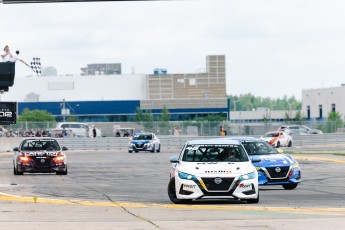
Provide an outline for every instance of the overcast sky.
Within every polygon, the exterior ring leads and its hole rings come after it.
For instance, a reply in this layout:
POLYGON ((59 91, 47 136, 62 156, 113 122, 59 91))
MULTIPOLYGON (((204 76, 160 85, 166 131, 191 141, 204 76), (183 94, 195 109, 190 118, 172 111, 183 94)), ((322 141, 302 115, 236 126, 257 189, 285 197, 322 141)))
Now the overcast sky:
MULTIPOLYGON (((154 68, 167 68, 169 73, 193 73, 205 68, 207 54, 226 54, 227 72, 227 93, 234 95, 251 93, 257 96, 277 98, 286 95, 301 99, 302 89, 339 86, 344 82, 345 62, 345 0, 291 0, 287 1, 265 0, 189 0, 183 1, 115 2, 63 3, 0 5, 1 26, 0 43, 1 48, 8 44, 12 52, 20 49, 22 59, 29 63, 34 56, 41 57, 43 67, 53 66, 58 70, 58 74, 81 74, 80 68, 92 63, 122 63, 123 74, 131 74, 133 67, 136 74, 152 73, 154 68)), ((19 62, 16 67, 16 78, 33 74, 30 69, 19 62)))

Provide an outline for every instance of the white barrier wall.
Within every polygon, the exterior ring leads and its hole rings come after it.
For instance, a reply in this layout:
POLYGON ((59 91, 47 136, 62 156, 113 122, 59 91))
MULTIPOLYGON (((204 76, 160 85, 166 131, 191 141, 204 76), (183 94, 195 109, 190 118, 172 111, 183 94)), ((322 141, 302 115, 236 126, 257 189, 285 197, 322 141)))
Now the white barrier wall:
POLYGON ((8 137, 3 137, 1 138, 0 139, 0 152, 8 152, 13 151, 14 146, 15 147, 18 147, 22 138, 20 137, 14 137, 6 138, 8 137))

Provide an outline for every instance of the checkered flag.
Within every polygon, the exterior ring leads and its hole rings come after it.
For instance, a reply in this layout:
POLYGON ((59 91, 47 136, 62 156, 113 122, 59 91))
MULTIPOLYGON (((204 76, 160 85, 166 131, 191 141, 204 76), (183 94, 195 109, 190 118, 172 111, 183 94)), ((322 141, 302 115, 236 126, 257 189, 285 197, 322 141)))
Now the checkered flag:
POLYGON ((38 75, 36 76, 40 76, 42 71, 41 70, 41 63, 40 58, 34 57, 32 62, 30 64, 31 69, 38 75))

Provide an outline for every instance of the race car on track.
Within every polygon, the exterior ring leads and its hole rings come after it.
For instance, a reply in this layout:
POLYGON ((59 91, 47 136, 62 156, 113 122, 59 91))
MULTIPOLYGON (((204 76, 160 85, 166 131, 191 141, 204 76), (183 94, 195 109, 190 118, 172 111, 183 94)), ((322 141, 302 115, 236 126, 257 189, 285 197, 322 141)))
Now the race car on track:
POLYGON ((246 150, 249 156, 252 160, 255 159, 253 163, 257 170, 258 174, 259 185, 282 185, 284 189, 290 190, 296 188, 301 181, 301 170, 298 163, 292 156, 285 154, 278 153, 277 149, 273 148, 266 142, 262 140, 256 138, 250 137, 234 137, 228 139, 232 140, 236 140, 240 141, 246 150))
POLYGON ((285 132, 283 131, 275 131, 271 132, 268 132, 261 137, 260 139, 261 139, 267 142, 272 146, 278 148, 283 146, 287 147, 291 147, 293 143, 293 140, 291 136, 285 132))
POLYGON ((64 152, 68 148, 64 147, 61 148, 57 141, 53 138, 26 138, 21 141, 19 147, 14 147, 13 169, 14 175, 23 175, 24 172, 33 173, 54 173, 62 175, 67 175, 67 169, 66 156, 64 152))
POLYGON ((182 151, 179 156, 174 156, 169 159, 172 164, 170 172, 170 180, 168 186, 168 196, 173 203, 189 203, 193 200, 205 198, 214 199, 232 199, 245 201, 248 203, 259 203, 258 176, 257 171, 250 160, 245 150, 239 141, 233 140, 194 140, 186 143, 182 151))
POLYGON ((133 137, 132 137, 130 143, 129 141, 128 151, 129 153, 136 152, 136 153, 140 151, 160 152, 161 146, 160 139, 153 133, 140 133, 133 137))

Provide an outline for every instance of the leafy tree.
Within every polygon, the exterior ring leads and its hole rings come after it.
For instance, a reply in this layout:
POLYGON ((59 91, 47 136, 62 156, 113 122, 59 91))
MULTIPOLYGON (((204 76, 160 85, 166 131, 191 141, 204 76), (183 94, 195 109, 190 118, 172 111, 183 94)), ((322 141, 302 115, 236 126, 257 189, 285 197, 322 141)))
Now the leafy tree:
POLYGON ((22 114, 18 119, 19 122, 33 121, 37 122, 44 121, 55 121, 54 115, 53 117, 51 114, 45 110, 34 110, 24 109, 22 114))
POLYGON ((258 97, 257 97, 249 93, 247 94, 240 94, 239 96, 235 95, 231 95, 229 96, 231 105, 231 110, 234 111, 236 106, 236 111, 250 111, 257 108, 262 107, 268 108, 276 110, 300 110, 302 106, 300 101, 297 100, 294 96, 290 97, 285 96, 282 98, 277 98, 277 99, 266 97, 268 98, 258 97))
POLYGON ((170 120, 170 115, 168 110, 166 106, 164 105, 162 110, 160 120, 164 122, 169 122, 170 120))
POLYGON ((339 112, 334 112, 332 111, 328 113, 328 118, 326 128, 326 132, 336 132, 337 128, 342 128, 344 123, 339 112))
POLYGON ((200 117, 195 120, 197 121, 222 121, 226 120, 226 118, 225 114, 210 114, 212 115, 208 115, 204 117, 200 117))
POLYGON ((136 113, 135 118, 134 118, 136 122, 140 122, 144 121, 144 115, 142 111, 141 109, 140 111, 140 107, 137 107, 136 109, 136 113))
POLYGON ((70 116, 65 120, 68 122, 76 122, 77 120, 78 119, 74 116, 70 116))

